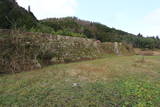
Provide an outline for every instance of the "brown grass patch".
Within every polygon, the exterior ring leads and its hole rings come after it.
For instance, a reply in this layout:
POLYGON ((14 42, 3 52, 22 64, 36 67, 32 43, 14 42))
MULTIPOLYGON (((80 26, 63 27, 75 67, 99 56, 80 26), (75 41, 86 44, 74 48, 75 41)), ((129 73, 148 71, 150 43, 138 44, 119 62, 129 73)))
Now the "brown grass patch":
POLYGON ((156 56, 160 55, 160 50, 156 49, 157 50, 150 50, 148 49, 144 50, 137 48, 134 49, 137 55, 151 56, 156 56))
POLYGON ((106 72, 106 68, 104 67, 96 67, 92 65, 81 65, 76 68, 79 69, 83 71, 92 72, 106 72))

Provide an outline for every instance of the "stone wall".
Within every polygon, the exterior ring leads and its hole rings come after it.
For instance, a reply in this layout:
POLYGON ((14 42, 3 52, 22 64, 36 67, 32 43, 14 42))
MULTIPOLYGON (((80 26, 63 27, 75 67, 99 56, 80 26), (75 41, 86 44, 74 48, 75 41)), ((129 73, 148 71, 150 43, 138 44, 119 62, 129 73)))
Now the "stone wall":
POLYGON ((132 48, 127 45, 125 45, 121 43, 102 43, 93 39, 74 37, 55 35, 45 34, 31 33, 11 32, 3 31, 3 33, 0 29, 0 68, 1 72, 17 72, 26 71, 38 68, 40 68, 47 65, 60 63, 75 62, 75 61, 88 60, 99 58, 106 54, 115 54, 119 55, 132 54, 132 48))
POLYGON ((127 44, 123 43, 113 42, 115 43, 109 42, 104 42, 106 43, 101 43, 99 44, 100 46, 101 53, 105 54, 109 54, 122 55, 134 55, 135 53, 133 48, 132 45, 127 44))

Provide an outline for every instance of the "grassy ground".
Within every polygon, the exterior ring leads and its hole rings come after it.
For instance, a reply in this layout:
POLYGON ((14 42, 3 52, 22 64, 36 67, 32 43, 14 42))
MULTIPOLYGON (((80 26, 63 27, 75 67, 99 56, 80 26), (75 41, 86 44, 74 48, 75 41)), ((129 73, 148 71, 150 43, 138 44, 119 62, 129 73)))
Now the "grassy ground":
POLYGON ((25 72, 17 74, 8 75, 0 75, 0 106, 10 106, 37 107, 35 106, 42 107, 97 107, 160 107, 160 56, 148 56, 144 57, 144 61, 142 56, 106 56, 106 58, 97 60, 89 61, 67 64, 63 64, 51 66, 43 69, 30 72, 25 72))

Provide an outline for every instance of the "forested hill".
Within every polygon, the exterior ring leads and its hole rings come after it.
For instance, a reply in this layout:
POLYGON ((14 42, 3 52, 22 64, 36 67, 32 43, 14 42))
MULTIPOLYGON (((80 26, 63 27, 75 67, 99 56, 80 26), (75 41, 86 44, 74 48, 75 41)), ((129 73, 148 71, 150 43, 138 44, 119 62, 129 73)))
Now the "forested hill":
POLYGON ((98 23, 81 20, 75 17, 67 17, 65 18, 52 18, 41 20, 41 24, 45 25, 51 28, 58 34, 74 36, 73 34, 76 33, 83 35, 84 35, 89 38, 93 38, 99 40, 103 42, 124 42, 130 44, 131 44, 135 47, 140 48, 149 48, 151 49, 156 48, 160 48, 160 39, 157 37, 144 37, 140 34, 137 35, 131 34, 121 30, 116 30, 118 29, 108 27, 105 25, 98 23))
POLYGON ((130 34, 126 32, 112 28, 111 28, 99 23, 86 21, 85 20, 81 20, 75 17, 66 17, 64 18, 53 18, 41 20, 41 23, 50 27, 56 32, 61 32, 63 31, 64 33, 71 32, 83 34, 87 36, 89 38, 93 38, 99 40, 103 41, 101 42, 110 41, 121 41, 122 34, 124 38, 124 36, 135 36, 132 34, 130 34))
POLYGON ((31 27, 35 27, 37 23, 38 22, 36 18, 33 14, 32 12, 28 11, 23 8, 19 6, 15 0, 0 0, 0 28, 3 29, 11 29, 15 28, 13 29, 17 28, 15 29, 19 28, 30 29, 31 27))

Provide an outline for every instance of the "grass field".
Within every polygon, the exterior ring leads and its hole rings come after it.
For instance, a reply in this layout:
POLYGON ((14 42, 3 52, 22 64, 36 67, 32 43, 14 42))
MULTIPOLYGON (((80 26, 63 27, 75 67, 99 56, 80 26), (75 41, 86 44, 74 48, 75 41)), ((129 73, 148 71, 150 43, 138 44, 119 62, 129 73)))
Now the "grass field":
POLYGON ((144 60, 142 56, 107 56, 104 58, 91 61, 87 61, 75 63, 65 64, 61 64, 47 67, 43 69, 29 72, 25 72, 16 74, 8 74, 0 75, 0 106, 4 107, 8 106, 19 107, 53 107, 160 107, 160 56, 144 56, 144 60))

